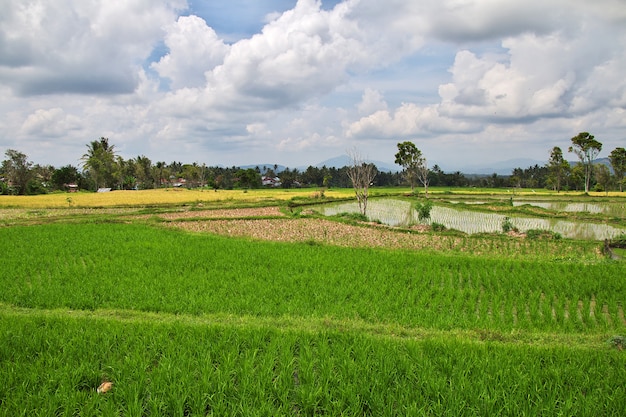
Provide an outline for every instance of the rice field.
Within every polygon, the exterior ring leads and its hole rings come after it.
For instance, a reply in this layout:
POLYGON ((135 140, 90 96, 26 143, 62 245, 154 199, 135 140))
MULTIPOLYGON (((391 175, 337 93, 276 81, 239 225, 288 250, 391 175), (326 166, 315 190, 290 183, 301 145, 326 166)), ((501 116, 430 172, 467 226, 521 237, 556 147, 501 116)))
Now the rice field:
MULTIPOLYGON (((431 210, 430 219, 424 222, 428 224, 439 223, 447 228, 457 230, 467 234, 490 233, 496 233, 502 231, 502 224, 506 217, 510 218, 511 224, 522 232, 534 229, 551 231, 571 239, 601 240, 615 238, 626 233, 626 229, 598 222, 570 221, 556 218, 524 217, 473 210, 464 210, 459 208, 436 205, 431 210)), ((369 219, 391 226, 408 226, 419 223, 417 212, 408 201, 391 198, 373 200, 369 202, 367 215, 369 219)), ((359 211, 357 203, 351 202, 344 202, 317 206, 315 209, 327 216, 331 216, 346 212, 355 214, 359 211)), ((582 203, 568 203, 562 207, 568 211, 587 211, 591 210, 595 213, 613 212, 623 209, 621 205, 617 206, 613 205, 606 209, 600 204, 582 203)), ((552 204, 546 203, 542 206, 554 208, 552 204)))
MULTIPOLYGON (((319 191, 312 189, 283 189, 223 190, 168 188, 166 189, 140 190, 118 190, 101 193, 84 192, 74 193, 56 193, 44 195, 28 196, 0 196, 0 208, 22 208, 27 207, 32 209, 41 208, 75 208, 134 207, 139 206, 197 204, 209 202, 261 202, 284 201, 296 198, 311 198, 319 191)), ((350 196, 351 190, 325 190, 325 195, 330 198, 340 196, 350 196)))
POLYGON ((625 410, 626 324, 624 313, 626 263, 603 258, 592 241, 534 241, 498 235, 486 236, 441 235, 370 224, 341 223, 275 207, 260 207, 252 199, 227 209, 206 203, 146 210, 141 207, 112 208, 6 208, 0 229, 0 381, 0 416, 38 416, 61 415, 161 416, 468 415, 535 415, 618 416, 625 410), (97 392, 102 383, 111 383, 109 392, 97 392))
POLYGON ((616 350, 580 348, 547 344, 538 347, 496 342, 481 342, 446 336, 423 338, 383 337, 362 332, 283 330, 277 327, 231 326, 177 317, 163 322, 150 316, 129 318, 94 314, 73 315, 69 313, 3 315, 0 327, 3 337, 0 347, 2 385, 0 389, 0 416, 80 415, 85 416, 212 416, 415 415, 502 416, 535 415, 620 416, 626 399, 623 384, 625 363, 623 354, 616 350), (113 382, 112 390, 105 394, 98 394, 95 389, 102 381, 113 382))

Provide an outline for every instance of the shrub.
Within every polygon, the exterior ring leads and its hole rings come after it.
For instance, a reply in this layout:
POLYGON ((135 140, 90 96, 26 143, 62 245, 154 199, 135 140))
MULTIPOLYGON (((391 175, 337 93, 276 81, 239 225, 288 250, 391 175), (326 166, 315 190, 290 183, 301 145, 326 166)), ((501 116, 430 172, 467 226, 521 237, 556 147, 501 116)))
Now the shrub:
POLYGON ((436 232, 441 232, 446 230, 446 226, 440 223, 434 222, 430 224, 432 225, 431 226, 432 230, 436 232))
POLYGON ((547 230, 531 229, 525 232, 528 239, 536 239, 555 240, 559 240, 563 237, 559 233, 547 230))
POLYGON ((626 248, 626 234, 622 234, 615 238, 611 239, 610 244, 611 247, 620 248, 626 248))
POLYGON ((364 215, 360 213, 351 213, 343 212, 336 215, 339 217, 356 221, 363 221, 365 222, 369 220, 366 215, 364 215))
POLYGON ((623 350, 626 345, 626 338, 625 336, 621 336, 617 335, 619 336, 614 336, 609 339, 608 342, 611 346, 616 348, 619 350, 623 350))
POLYGON ((519 232, 518 228, 514 226, 509 217, 505 217, 503 220, 502 225, 502 231, 505 233, 512 232, 510 231, 519 232))
POLYGON ((433 204, 431 201, 427 201, 423 203, 414 203, 414 207, 416 211, 417 209, 418 214, 418 218, 420 222, 430 219, 431 209, 432 211, 433 204))

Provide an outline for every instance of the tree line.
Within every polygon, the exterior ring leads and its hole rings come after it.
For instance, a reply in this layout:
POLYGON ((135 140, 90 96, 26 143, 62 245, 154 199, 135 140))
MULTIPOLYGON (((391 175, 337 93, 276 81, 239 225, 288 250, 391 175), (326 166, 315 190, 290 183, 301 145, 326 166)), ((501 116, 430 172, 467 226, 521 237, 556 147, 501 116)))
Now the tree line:
POLYGON ((0 166, 0 194, 34 195, 68 189, 71 185, 83 190, 95 191, 102 188, 126 190, 131 189, 147 189, 178 186, 193 188, 203 187, 215 189, 278 187, 287 188, 302 187, 353 188, 355 179, 366 181, 362 186, 394 187, 410 185, 413 190, 418 183, 423 186, 427 195, 428 186, 495 188, 547 188, 557 190, 607 190, 617 188, 623 190, 626 167, 626 150, 618 147, 609 154, 610 168, 603 164, 595 164, 595 160, 603 145, 587 132, 583 132, 573 138, 569 151, 576 154, 580 161, 573 166, 564 158, 562 150, 558 147, 551 149, 549 162, 544 166, 537 165, 526 168, 515 168, 510 176, 493 174, 488 176, 466 175, 459 171, 446 173, 437 164, 429 168, 424 154, 411 142, 399 142, 395 162, 404 168, 399 172, 389 172, 378 170, 374 164, 365 163, 355 150, 352 154, 352 163, 341 168, 310 166, 303 170, 286 168, 280 171, 277 165, 251 168, 208 166, 204 163, 154 162, 144 155, 126 159, 119 156, 107 138, 102 137, 86 145, 87 150, 81 158, 79 166, 67 165, 57 168, 53 166, 34 164, 24 153, 11 149, 5 151, 5 158, 0 166), (359 170, 366 169, 366 175, 362 176, 359 170))
POLYGON ((608 157, 609 165, 602 163, 596 163, 596 159, 602 149, 602 143, 596 140, 594 136, 586 132, 582 132, 572 138, 568 151, 576 155, 580 161, 573 164, 566 160, 560 147, 556 146, 551 151, 548 163, 542 166, 537 164, 526 168, 515 168, 510 176, 504 177, 498 177, 495 173, 491 176, 473 178, 464 183, 467 179, 458 172, 452 175, 443 173, 437 165, 429 169, 425 158, 420 150, 411 142, 398 143, 398 152, 395 156, 395 162, 404 168, 403 174, 405 179, 413 188, 417 182, 422 183, 426 196, 430 185, 448 185, 452 182, 456 186, 477 186, 495 188, 507 187, 526 188, 543 188, 552 189, 558 192, 562 190, 606 191, 618 188, 621 193, 625 184, 624 176, 626 171, 626 150, 621 147, 616 148, 610 152, 608 157))

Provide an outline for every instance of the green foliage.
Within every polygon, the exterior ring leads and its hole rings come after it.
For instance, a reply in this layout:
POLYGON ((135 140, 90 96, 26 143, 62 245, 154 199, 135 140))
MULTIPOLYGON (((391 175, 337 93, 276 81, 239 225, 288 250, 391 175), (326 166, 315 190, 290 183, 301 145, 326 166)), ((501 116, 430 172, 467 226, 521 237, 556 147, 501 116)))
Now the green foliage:
POLYGON ((569 147, 569 152, 573 152, 577 155, 584 170, 585 188, 585 192, 589 192, 590 188, 590 183, 593 165, 595 159, 602 149, 602 143, 596 140, 595 137, 587 132, 581 132, 576 136, 571 138, 572 146, 569 147))
POLYGON ((436 232, 441 232, 446 230, 446 229, 445 225, 436 222, 432 222, 431 225, 432 230, 436 232))
POLYGON ((626 248, 626 234, 623 234, 619 236, 612 239, 611 238, 610 245, 613 247, 622 248, 626 248))
POLYGON ((549 181, 554 189, 558 192, 562 189, 565 181, 568 177, 571 170, 569 162, 563 157, 562 150, 558 147, 554 147, 551 152, 549 161, 547 166, 549 173, 549 181))
POLYGON ((6 178, 7 182, 11 184, 10 191, 15 194, 21 195, 28 194, 29 190, 29 184, 33 178, 33 173, 32 169, 33 163, 27 160, 27 156, 23 153, 9 148, 5 153, 6 159, 1 162, 0 172, 2 172, 6 178))
POLYGON ((354 212, 343 212, 338 214, 337 213, 337 217, 359 222, 365 222, 369 221, 368 217, 365 215, 359 212, 360 213, 354 212))
POLYGON ((501 228, 503 233, 507 233, 512 231, 517 232, 518 230, 513 224, 510 217, 506 216, 505 216, 502 222, 501 228))
POLYGON ((89 176, 93 181, 95 188, 108 187, 113 188, 116 184, 117 178, 120 167, 116 159, 115 146, 108 143, 108 138, 102 137, 98 140, 92 141, 87 146, 87 152, 82 156, 83 166, 89 176))
POLYGON ((559 240, 563 237, 559 233, 547 230, 535 229, 530 229, 525 232, 528 239, 538 239, 555 240, 559 240))
POLYGON ((238 179, 237 183, 239 187, 246 188, 244 189, 253 188, 260 188, 262 184, 262 181, 260 173, 254 169, 249 168, 244 170, 242 169, 238 171, 236 175, 238 179))
POLYGON ((432 201, 428 200, 422 203, 418 202, 413 203, 413 208, 417 211, 418 215, 418 219, 420 222, 424 222, 430 219, 433 205, 432 201))
POLYGON ((616 182, 619 187, 620 192, 623 191, 624 180, 624 176, 626 172, 626 148, 618 147, 613 150, 609 155, 609 160, 613 169, 614 174, 616 182))
POLYGON ((622 336, 616 335, 618 336, 612 336, 609 340, 608 342, 611 346, 616 348, 621 351, 622 350, 626 347, 626 336, 622 336))
POLYGON ((417 148, 415 144, 409 141, 397 143, 398 151, 395 155, 395 163, 403 167, 405 171, 404 172, 405 177, 409 183, 413 192, 413 190, 418 178, 418 167, 424 163, 424 159, 422 156, 422 152, 417 148))

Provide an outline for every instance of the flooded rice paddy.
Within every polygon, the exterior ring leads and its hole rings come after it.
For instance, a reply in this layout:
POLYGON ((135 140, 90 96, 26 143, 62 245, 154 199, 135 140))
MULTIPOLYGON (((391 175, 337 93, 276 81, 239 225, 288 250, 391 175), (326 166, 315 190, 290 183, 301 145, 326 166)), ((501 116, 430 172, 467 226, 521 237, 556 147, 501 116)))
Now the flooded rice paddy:
POLYGON ((543 208, 548 210, 560 212, 586 212, 594 214, 602 214, 615 217, 626 217, 626 203, 621 203, 609 202, 605 203, 589 202, 567 202, 545 201, 513 201, 514 206, 530 205, 543 208))
MULTIPOLYGON (((558 233, 565 238, 592 240, 611 239, 626 233, 626 229, 599 223, 571 221, 545 218, 508 216, 512 224, 522 232, 533 229, 546 230, 558 233)), ((468 234, 501 232, 503 221, 507 215, 501 214, 467 210, 435 205, 432 209, 430 219, 422 223, 426 224, 439 223, 450 229, 458 230, 468 234)), ((404 227, 420 223, 417 212, 407 200, 391 199, 369 200, 367 210, 367 216, 370 220, 396 227, 404 227)), ((613 212, 619 212, 620 206, 614 207, 609 206, 608 213, 603 204, 595 203, 565 203, 561 206, 553 202, 534 202, 524 201, 516 203, 519 205, 537 203, 532 205, 546 204, 543 208, 558 211, 583 211, 613 215, 613 212)), ((329 216, 344 213, 359 213, 357 202, 348 202, 317 206, 315 210, 324 215, 329 216)))

